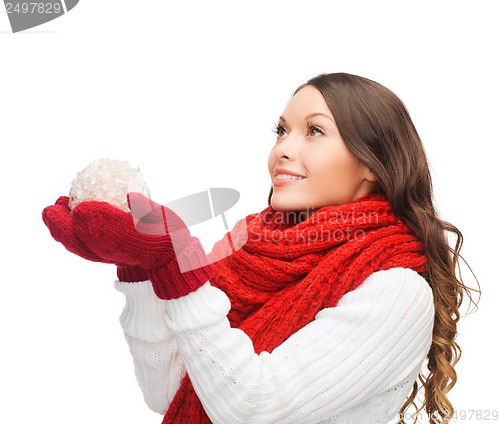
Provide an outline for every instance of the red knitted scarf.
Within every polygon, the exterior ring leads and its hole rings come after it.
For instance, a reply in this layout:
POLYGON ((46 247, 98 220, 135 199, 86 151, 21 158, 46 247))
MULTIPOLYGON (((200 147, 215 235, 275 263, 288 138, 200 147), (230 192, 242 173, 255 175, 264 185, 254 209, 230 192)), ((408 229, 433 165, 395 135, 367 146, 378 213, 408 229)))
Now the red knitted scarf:
MULTIPOLYGON (((418 272, 424 272, 426 260, 421 251, 421 246, 402 222, 395 217, 386 199, 382 195, 371 194, 345 205, 324 207, 300 222, 301 213, 285 213, 276 211, 269 207, 260 213, 248 216, 245 221, 239 221, 231 233, 231 238, 249 236, 245 246, 232 255, 213 264, 213 276, 210 282, 227 294, 231 302, 231 309, 228 316, 232 326, 242 329, 253 342, 256 353, 271 351, 294 333, 312 321, 321 309, 335 306, 345 293, 355 289, 373 272, 398 267, 410 268, 418 272)), ((187 375, 186 375, 162 423, 210 423, 187 375)), ((228 243, 218 242, 210 255, 219 255, 228 243)))

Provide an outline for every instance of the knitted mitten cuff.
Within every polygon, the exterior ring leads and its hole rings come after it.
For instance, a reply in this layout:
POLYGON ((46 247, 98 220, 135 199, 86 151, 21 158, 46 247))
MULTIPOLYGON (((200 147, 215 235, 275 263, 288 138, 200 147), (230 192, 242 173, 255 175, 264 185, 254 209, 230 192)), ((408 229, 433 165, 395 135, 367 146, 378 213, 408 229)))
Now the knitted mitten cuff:
POLYGON ((193 236, 191 241, 185 249, 173 260, 163 267, 159 267, 147 270, 147 274, 153 285, 154 290, 157 296, 161 299, 167 300, 176 299, 187 295, 195 291, 207 282, 212 277, 212 272, 206 255, 198 239, 193 236))
POLYGON ((130 283, 135 282, 145 281, 149 279, 145 269, 139 266, 122 266, 118 265, 117 270, 117 276, 118 280, 122 282, 126 282, 130 283))

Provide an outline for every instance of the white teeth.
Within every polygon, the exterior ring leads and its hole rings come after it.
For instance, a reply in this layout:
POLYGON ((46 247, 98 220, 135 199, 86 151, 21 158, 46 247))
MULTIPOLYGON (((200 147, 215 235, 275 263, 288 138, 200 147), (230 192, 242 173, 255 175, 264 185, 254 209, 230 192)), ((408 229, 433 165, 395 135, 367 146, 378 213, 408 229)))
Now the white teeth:
POLYGON ((300 180, 304 178, 305 177, 300 176, 296 176, 285 174, 277 174, 275 177, 276 180, 288 180, 286 179, 295 180, 300 180))

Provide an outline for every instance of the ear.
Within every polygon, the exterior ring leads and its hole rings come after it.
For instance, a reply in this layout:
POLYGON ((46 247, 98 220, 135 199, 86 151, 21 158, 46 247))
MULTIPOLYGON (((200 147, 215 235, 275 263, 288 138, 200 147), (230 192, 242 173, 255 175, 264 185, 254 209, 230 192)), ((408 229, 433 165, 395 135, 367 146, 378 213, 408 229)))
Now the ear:
POLYGON ((370 170, 368 166, 364 165, 364 172, 363 176, 366 181, 371 182, 377 182, 378 180, 377 176, 370 170))
POLYGON ((369 181, 372 182, 377 182, 378 180, 377 176, 370 170, 368 170, 367 175, 365 178, 369 181))

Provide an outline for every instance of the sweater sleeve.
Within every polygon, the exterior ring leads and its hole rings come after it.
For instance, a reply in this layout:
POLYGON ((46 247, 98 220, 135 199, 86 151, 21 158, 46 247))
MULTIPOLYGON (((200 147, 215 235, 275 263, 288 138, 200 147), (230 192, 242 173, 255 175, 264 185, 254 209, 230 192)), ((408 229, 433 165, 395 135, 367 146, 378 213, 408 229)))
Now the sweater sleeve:
POLYGON ((157 298, 149 281, 126 283, 117 281, 115 285, 116 289, 125 295, 126 303, 120 318, 120 322, 124 332, 126 340, 133 358, 136 377, 146 402, 150 409, 161 414, 165 413, 168 406, 180 385, 186 371, 178 349, 174 334, 168 330, 164 323, 165 301, 157 298))
POLYGON ((208 283, 190 295, 166 302, 166 325, 175 335, 178 348, 194 387, 210 419, 215 423, 306 423, 333 422, 366 423, 387 422, 396 415, 418 374, 430 346, 434 313, 432 292, 426 281, 414 271, 398 268, 372 274, 360 287, 344 296, 335 308, 327 308, 318 313, 315 320, 300 330, 271 352, 255 353, 250 339, 240 330, 231 328, 226 316, 231 304, 225 294, 208 283))

